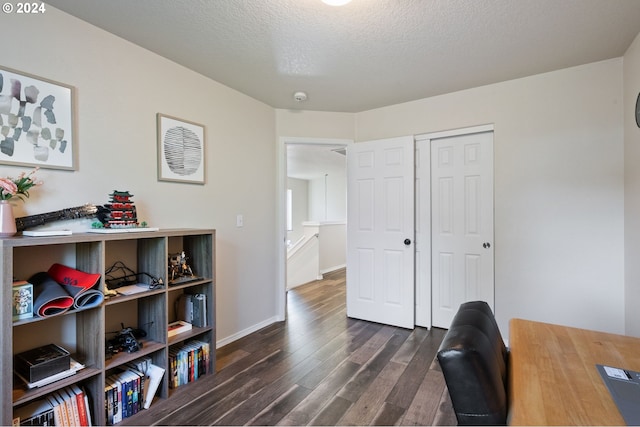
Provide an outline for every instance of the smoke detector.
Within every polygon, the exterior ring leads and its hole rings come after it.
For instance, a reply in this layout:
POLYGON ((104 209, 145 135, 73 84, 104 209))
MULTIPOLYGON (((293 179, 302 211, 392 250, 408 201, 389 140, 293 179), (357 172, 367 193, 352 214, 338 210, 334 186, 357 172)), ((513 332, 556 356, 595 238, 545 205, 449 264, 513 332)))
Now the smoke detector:
POLYGON ((305 92, 301 91, 296 91, 298 92, 295 92, 293 96, 294 96, 295 101, 300 102, 306 101, 307 99, 307 95, 305 92))

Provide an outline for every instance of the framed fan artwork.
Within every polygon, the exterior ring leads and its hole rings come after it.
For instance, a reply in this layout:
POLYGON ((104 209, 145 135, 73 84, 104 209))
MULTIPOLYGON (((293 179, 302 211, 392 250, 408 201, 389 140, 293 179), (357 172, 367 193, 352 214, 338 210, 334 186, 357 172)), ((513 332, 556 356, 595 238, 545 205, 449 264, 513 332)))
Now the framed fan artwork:
POLYGON ((158 113, 157 118, 158 160, 158 180, 205 185, 205 127, 198 123, 158 113))

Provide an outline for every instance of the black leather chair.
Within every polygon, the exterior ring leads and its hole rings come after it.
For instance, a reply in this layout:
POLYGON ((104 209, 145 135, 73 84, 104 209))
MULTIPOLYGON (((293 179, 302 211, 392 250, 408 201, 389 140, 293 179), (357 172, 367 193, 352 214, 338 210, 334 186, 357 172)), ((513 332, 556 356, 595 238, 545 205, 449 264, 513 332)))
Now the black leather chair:
POLYGON ((443 373, 459 425, 506 425, 508 406, 507 378, 508 372, 508 353, 493 314, 487 303, 483 301, 474 301, 461 304, 437 353, 437 357, 443 373))

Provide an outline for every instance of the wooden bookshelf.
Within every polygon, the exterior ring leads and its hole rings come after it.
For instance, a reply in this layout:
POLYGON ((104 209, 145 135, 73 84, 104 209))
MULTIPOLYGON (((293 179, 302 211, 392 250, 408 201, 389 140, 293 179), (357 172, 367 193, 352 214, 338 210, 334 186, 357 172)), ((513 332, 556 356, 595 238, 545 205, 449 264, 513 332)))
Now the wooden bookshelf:
MULTIPOLYGON (((161 405, 163 401, 180 394, 180 389, 168 391, 168 356, 171 347, 190 339, 195 339, 209 343, 211 351, 208 369, 209 375, 215 373, 215 230, 195 229, 173 229, 133 233, 110 234, 80 233, 63 236, 31 237, 19 236, 0 240, 3 311, 1 317, 0 347, 2 351, 0 362, 0 378, 3 384, 12 384, 14 387, 2 387, 0 393, 0 424, 11 425, 14 409, 72 384, 82 386, 90 396, 92 425, 106 425, 104 402, 105 379, 123 365, 144 356, 152 358, 153 363, 165 369, 165 376, 159 388, 153 405, 161 405), (63 314, 44 318, 36 317, 13 322, 11 311, 12 285, 14 279, 25 280, 37 272, 46 271, 55 262, 86 272, 101 274, 100 289, 105 289, 105 271, 116 261, 122 261, 136 272, 145 272, 164 281, 164 287, 126 296, 111 297, 95 308, 68 311, 63 314), (54 342, 69 351, 86 367, 74 375, 46 386, 29 390, 13 373, 13 355, 19 352, 54 342), (166 325, 176 320, 173 302, 180 293, 204 293, 207 298, 207 326, 195 329, 168 339, 166 325), (146 333, 139 351, 131 353, 121 352, 108 357, 105 353, 106 342, 121 323, 128 327, 143 328, 146 333), (188 255, 188 263, 200 279, 175 286, 167 286, 167 264, 169 255, 182 250, 188 255)), ((135 415, 127 420, 135 423, 135 415)))

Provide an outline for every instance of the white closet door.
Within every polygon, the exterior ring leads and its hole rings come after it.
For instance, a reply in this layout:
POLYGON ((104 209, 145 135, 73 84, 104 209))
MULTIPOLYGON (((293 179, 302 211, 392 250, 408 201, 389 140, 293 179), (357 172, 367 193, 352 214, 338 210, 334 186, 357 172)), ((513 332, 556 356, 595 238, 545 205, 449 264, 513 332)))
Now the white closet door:
POLYGON ((493 132, 485 132, 435 139, 431 139, 431 164, 432 250, 432 322, 435 327, 448 328, 460 304, 472 300, 484 300, 494 309, 494 272, 493 221, 494 217, 493 196, 493 132))

